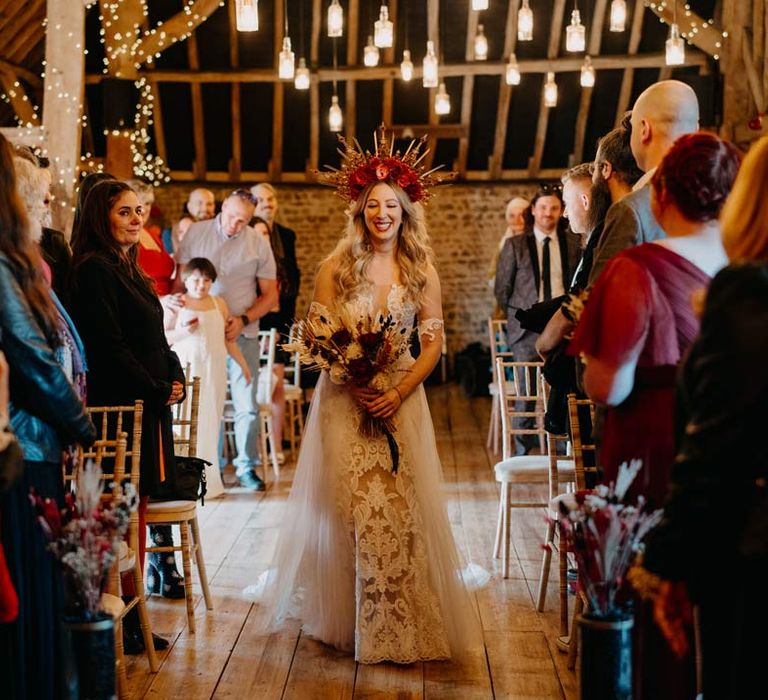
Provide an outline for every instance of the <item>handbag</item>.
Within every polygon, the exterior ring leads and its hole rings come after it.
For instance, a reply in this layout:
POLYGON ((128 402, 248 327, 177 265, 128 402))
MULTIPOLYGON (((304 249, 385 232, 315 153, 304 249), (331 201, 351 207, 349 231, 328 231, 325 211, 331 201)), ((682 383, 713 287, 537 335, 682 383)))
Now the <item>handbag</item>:
POLYGON ((167 480, 168 486, 161 485, 159 492, 152 495, 152 500, 157 501, 185 500, 190 501, 201 500, 201 506, 204 506, 204 498, 207 492, 206 477, 206 466, 212 465, 208 461, 198 457, 182 456, 176 455, 175 460, 175 478, 167 480))

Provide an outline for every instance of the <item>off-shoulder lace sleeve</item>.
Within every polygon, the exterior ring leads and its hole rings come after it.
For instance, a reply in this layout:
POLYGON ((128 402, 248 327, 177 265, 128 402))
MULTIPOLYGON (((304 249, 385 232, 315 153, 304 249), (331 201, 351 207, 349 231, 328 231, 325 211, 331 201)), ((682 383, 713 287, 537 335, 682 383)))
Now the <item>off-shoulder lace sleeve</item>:
POLYGON ((426 336, 431 341, 436 341, 438 334, 442 335, 444 327, 444 322, 442 319, 434 318, 429 318, 420 322, 418 326, 418 331, 419 337, 426 336))

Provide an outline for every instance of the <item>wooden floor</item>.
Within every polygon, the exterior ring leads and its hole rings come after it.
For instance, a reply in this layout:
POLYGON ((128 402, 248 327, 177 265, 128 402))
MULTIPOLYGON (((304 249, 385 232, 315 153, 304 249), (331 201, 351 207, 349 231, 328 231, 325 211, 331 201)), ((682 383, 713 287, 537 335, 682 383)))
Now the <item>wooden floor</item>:
POLYGON ((304 636, 297 623, 290 623, 274 634, 259 633, 261 608, 242 599, 241 589, 254 581, 269 563, 294 470, 288 467, 266 493, 252 494, 238 488, 198 509, 206 561, 215 609, 208 613, 195 582, 197 634, 187 632, 184 601, 170 601, 154 596, 149 603, 155 632, 172 639, 169 650, 160 654, 160 673, 150 675, 145 656, 129 657, 129 683, 133 697, 198 699, 207 698, 321 699, 326 698, 448 698, 466 700, 485 698, 576 699, 577 693, 575 674, 566 668, 566 657, 557 650, 557 562, 553 562, 545 614, 535 612, 534 602, 541 560, 541 542, 545 529, 543 511, 517 510, 513 513, 514 528, 511 578, 502 580, 499 562, 491 559, 499 491, 492 472, 493 458, 484 448, 490 404, 489 398, 467 399, 456 385, 429 388, 429 399, 444 471, 449 515, 463 556, 495 573, 489 586, 474 594, 484 629, 485 651, 463 667, 443 661, 404 666, 389 664, 359 665, 350 657, 304 636))

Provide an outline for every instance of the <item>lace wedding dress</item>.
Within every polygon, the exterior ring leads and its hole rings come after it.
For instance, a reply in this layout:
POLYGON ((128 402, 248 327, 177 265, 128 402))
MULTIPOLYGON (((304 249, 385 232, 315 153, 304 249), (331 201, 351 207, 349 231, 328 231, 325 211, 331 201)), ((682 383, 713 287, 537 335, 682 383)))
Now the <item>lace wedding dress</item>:
MULTIPOLYGON (((466 589, 442 493, 441 467, 425 393, 422 385, 406 398, 396 415, 400 462, 397 474, 392 472, 390 451, 385 437, 365 438, 359 433, 360 410, 345 387, 334 385, 324 371, 318 382, 311 405, 295 477, 272 566, 244 595, 270 606, 273 624, 292 616, 302 621, 304 632, 337 648, 352 651, 361 663, 388 661, 404 663, 461 656, 471 648, 482 648, 482 635, 473 602, 466 589)), ((412 328, 417 307, 403 297, 403 288, 394 285, 388 295, 387 308, 401 327, 412 328)), ((442 320, 422 319, 418 333, 434 337, 442 334, 442 320)), ((408 353, 390 375, 393 385, 414 360, 408 353)), ((371 311, 371 299, 357 299, 360 310, 371 311)), ((309 314, 328 311, 315 302, 309 314)))

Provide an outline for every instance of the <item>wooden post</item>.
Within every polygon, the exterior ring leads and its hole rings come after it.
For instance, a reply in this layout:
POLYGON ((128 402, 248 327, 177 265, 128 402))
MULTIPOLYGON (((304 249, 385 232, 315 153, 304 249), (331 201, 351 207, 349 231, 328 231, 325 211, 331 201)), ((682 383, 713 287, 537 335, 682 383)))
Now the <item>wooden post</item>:
POLYGON ((51 162, 53 203, 52 208, 54 226, 68 234, 72 215, 72 205, 80 153, 81 126, 80 122, 84 77, 85 11, 82 1, 74 3, 69 0, 47 0, 48 29, 46 39, 46 68, 44 86, 43 125, 48 156, 51 162))

